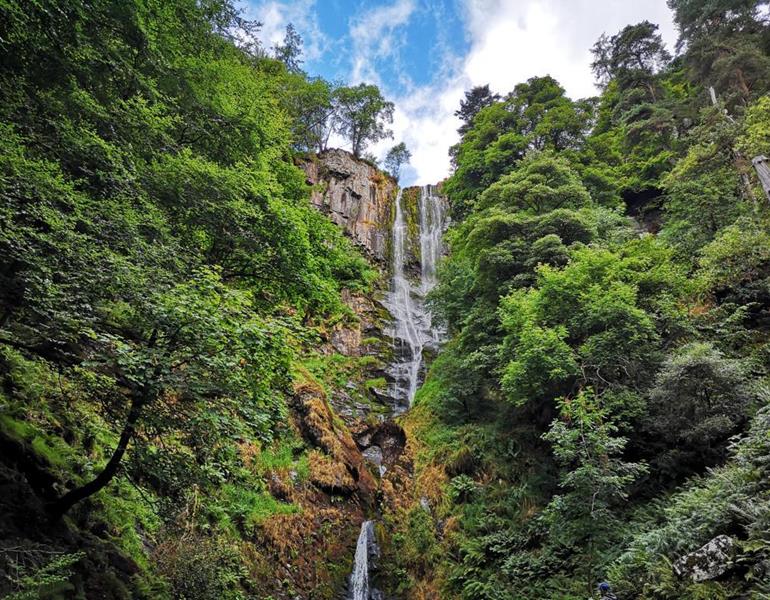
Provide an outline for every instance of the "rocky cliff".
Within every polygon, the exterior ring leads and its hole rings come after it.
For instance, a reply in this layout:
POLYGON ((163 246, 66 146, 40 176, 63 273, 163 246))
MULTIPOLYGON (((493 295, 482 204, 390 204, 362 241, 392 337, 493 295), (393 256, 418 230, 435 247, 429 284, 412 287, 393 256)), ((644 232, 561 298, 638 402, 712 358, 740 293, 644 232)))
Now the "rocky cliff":
POLYGON ((398 186, 394 179, 367 162, 356 158, 349 152, 338 149, 332 149, 302 161, 298 164, 306 173, 308 182, 312 187, 311 202, 344 230, 360 247, 368 257, 381 265, 386 265, 388 260, 388 242, 394 202, 397 194, 398 186))

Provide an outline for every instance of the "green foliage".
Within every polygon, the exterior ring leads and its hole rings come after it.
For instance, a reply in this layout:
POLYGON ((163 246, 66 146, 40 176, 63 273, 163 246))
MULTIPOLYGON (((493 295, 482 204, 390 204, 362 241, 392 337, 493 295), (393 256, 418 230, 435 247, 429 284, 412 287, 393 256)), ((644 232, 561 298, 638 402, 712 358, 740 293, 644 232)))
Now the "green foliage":
POLYGON ((242 584, 248 579, 248 574, 244 569, 238 549, 224 538, 212 539, 188 534, 177 540, 172 539, 159 549, 158 560, 162 572, 169 581, 178 597, 193 600, 241 600, 248 597, 242 590, 242 584))
POLYGON ((354 156, 361 157, 366 148, 370 144, 392 136, 392 132, 387 129, 387 124, 392 123, 394 107, 393 103, 384 99, 376 86, 362 83, 352 87, 342 87, 335 90, 334 97, 336 108, 334 119, 336 130, 350 142, 354 156))
POLYGON ((738 361, 727 359, 708 343, 694 343, 683 347, 665 361, 650 392, 650 413, 655 417, 648 425, 654 439, 669 451, 659 451, 656 461, 659 467, 669 472, 686 472, 688 464, 705 465, 715 464, 723 460, 728 439, 739 431, 758 402, 758 391, 748 385, 745 370, 738 361))
POLYGON ((749 210, 742 193, 739 174, 735 172, 733 146, 737 130, 737 126, 723 116, 709 110, 704 113, 704 125, 693 129, 694 142, 673 170, 664 178, 663 183, 667 193, 666 220, 663 235, 691 254, 711 240, 715 233, 749 210))
POLYGON ((769 60, 764 44, 767 38, 767 22, 763 12, 767 7, 766 0, 715 0, 707 2, 699 2, 692 0, 669 0, 669 5, 673 11, 680 31, 679 45, 688 44, 688 50, 685 59, 694 80, 714 86, 718 92, 724 93, 729 104, 748 103, 757 93, 767 89, 769 60))
POLYGON ((542 515, 548 525, 551 542, 571 547, 580 546, 586 549, 588 563, 583 570, 589 590, 598 576, 595 570, 596 548, 605 546, 619 525, 616 511, 626 499, 629 486, 647 470, 645 465, 623 461, 621 456, 627 440, 616 435, 617 429, 597 403, 591 388, 580 391, 575 398, 564 398, 559 401, 560 419, 554 421, 544 438, 552 443, 556 460, 568 470, 562 475, 559 486, 563 492, 553 497, 542 515))
POLYGON ((290 72, 301 72, 302 59, 301 59, 303 40, 293 25, 290 22, 286 27, 286 33, 282 44, 274 47, 274 52, 275 58, 283 63, 290 72))
POLYGON ((715 240, 703 249, 701 261, 701 272, 706 289, 717 290, 733 289, 762 280, 770 264, 770 237, 764 225, 747 220, 742 220, 723 229, 715 240))
POLYGON ((611 37, 603 35, 591 50, 594 56, 592 68, 598 79, 606 84, 613 79, 621 90, 644 85, 648 88, 654 101, 655 97, 653 78, 654 74, 670 61, 671 57, 665 47, 657 25, 646 21, 625 27, 622 31, 611 37))
POLYGON ((72 567, 85 557, 85 553, 81 552, 66 554, 55 554, 40 565, 32 568, 27 560, 31 560, 33 564, 37 554, 34 549, 27 552, 20 551, 17 553, 15 566, 9 565, 9 571, 15 572, 12 578, 14 591, 4 597, 8 600, 34 600, 52 598, 60 598, 64 594, 74 589, 68 582, 73 575, 72 567))
POLYGON ((489 85, 483 86, 476 86, 470 90, 466 91, 464 97, 460 103, 460 108, 455 112, 455 116, 459 117, 463 123, 458 131, 463 136, 472 126, 475 117, 481 109, 500 101, 501 97, 490 90, 489 85))
MULTIPOLYGON (((296 471, 299 486, 309 474, 305 449, 288 430, 286 401, 298 356, 313 342, 318 324, 350 318, 340 291, 369 292, 377 274, 335 225, 311 206, 303 172, 295 166, 293 152, 325 147, 336 102, 348 97, 323 81, 301 73, 300 40, 291 27, 275 61, 253 42, 255 30, 230 1, 47 1, 0 3, 0 44, 4 58, 0 82, 0 435, 27 458, 26 466, 50 475, 35 489, 46 502, 72 489, 87 495, 61 530, 82 528, 112 553, 129 556, 141 570, 133 579, 110 568, 84 573, 103 549, 85 548, 88 562, 73 564, 72 597, 93 580, 100 592, 147 597, 244 598, 246 551, 238 544, 269 516, 297 512, 297 505, 279 502, 266 491, 265 481, 272 470, 296 471), (166 531, 181 525, 195 529, 199 544, 160 577, 148 548, 164 544, 166 531)), ((393 108, 368 87, 362 99, 382 101, 373 114, 354 111, 356 98, 346 104, 360 147, 384 133, 381 120, 393 108)), ((63 574, 70 565, 61 562, 39 577, 63 574)))
POLYGON ((737 148, 745 157, 752 158, 758 155, 766 155, 770 154, 770 96, 763 96, 754 103, 747 109, 745 118, 743 124, 743 131, 739 137, 736 146, 737 148))
POLYGON ((221 493, 218 501, 209 508, 213 516, 217 519, 222 529, 233 534, 242 533, 250 538, 256 534, 256 527, 269 517, 278 514, 294 514, 301 510, 296 505, 284 503, 277 500, 267 491, 256 491, 230 485, 226 485, 221 488, 221 493))
POLYGON ((483 87, 468 91, 460 109, 462 140, 450 151, 455 169, 445 186, 456 219, 447 236, 451 251, 429 300, 435 316, 446 324, 450 336, 417 398, 415 425, 431 447, 418 464, 418 482, 441 463, 448 480, 436 519, 451 523, 435 573, 442 577, 441 598, 583 598, 595 592, 597 579, 608 579, 628 598, 722 598, 765 594, 767 544, 759 539, 767 529, 763 449, 747 460, 744 448, 766 446, 761 430, 766 410, 752 416, 767 400, 770 259, 767 255, 767 208, 748 159, 768 152, 768 3, 670 0, 681 33, 680 56, 672 60, 654 23, 642 22, 600 39, 594 48, 594 69, 603 87, 600 98, 578 102, 569 101, 552 78, 533 78, 500 100, 483 87), (719 580, 697 583, 674 575, 671 563, 722 533, 735 538, 741 556, 719 580), (496 447, 484 446, 469 454, 460 446, 468 430, 501 432, 496 447), (717 106, 710 106, 708 87, 715 86, 717 106))
POLYGON ((404 142, 400 142, 400 143, 392 147, 388 152, 385 159, 385 167, 392 176, 397 180, 399 179, 400 171, 402 165, 408 162, 411 157, 411 153, 407 148, 404 142))
POLYGON ((473 118, 473 126, 466 131, 460 143, 452 149, 453 159, 457 169, 444 185, 453 207, 454 214, 459 218, 465 217, 475 204, 477 196, 502 175, 511 171, 530 149, 560 151, 578 147, 581 143, 588 125, 590 111, 588 105, 573 102, 567 98, 563 89, 552 77, 539 77, 518 85, 504 100, 490 104, 477 112, 473 118))
POLYGON ((528 214, 541 214, 562 208, 578 209, 590 204, 590 197, 576 175, 569 167, 567 162, 549 155, 531 155, 524 159, 514 172, 503 177, 484 191, 478 202, 478 209, 482 210, 492 206, 499 207, 507 211, 528 214))

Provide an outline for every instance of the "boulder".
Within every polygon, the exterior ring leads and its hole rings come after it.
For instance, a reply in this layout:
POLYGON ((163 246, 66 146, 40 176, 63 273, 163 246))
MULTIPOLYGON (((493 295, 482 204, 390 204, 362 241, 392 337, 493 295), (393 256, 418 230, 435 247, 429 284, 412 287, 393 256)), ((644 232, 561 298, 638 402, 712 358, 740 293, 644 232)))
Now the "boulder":
POLYGON ((734 539, 726 535, 719 535, 697 550, 678 559, 673 565, 674 572, 680 577, 689 577, 695 582, 701 582, 714 579, 720 576, 730 569, 735 547, 734 539))

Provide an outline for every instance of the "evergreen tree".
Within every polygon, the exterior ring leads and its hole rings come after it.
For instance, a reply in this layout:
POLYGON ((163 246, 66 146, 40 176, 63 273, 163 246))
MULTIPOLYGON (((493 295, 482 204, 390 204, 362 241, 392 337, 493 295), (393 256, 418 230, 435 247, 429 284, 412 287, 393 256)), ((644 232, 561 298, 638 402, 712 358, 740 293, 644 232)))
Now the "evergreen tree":
POLYGON ((286 33, 282 44, 274 47, 274 54, 275 58, 283 63, 290 72, 297 73, 301 72, 301 66, 303 62, 301 58, 302 52, 303 41, 293 24, 289 23, 286 28, 286 33))
POLYGON ((466 133, 472 125, 473 119, 480 110, 497 102, 502 98, 499 95, 491 92, 488 84, 483 86, 477 86, 465 92, 465 97, 461 100, 460 107, 454 114, 461 119, 463 123, 457 131, 462 135, 466 133))

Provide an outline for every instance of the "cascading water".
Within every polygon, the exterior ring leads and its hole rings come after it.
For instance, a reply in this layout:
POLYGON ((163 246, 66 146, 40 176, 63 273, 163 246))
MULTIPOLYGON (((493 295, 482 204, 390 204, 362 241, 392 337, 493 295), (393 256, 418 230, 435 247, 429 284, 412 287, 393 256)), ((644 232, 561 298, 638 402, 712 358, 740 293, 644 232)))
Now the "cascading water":
POLYGON ((373 521, 365 521, 362 525, 356 548, 354 569, 350 577, 350 582, 348 600, 370 600, 381 596, 376 590, 370 589, 370 581, 369 577, 370 565, 369 561, 370 555, 377 555, 378 551, 376 543, 373 521))
POLYGON ((419 283, 410 281, 406 269, 408 234, 404 210, 402 192, 398 192, 392 235, 392 283, 387 305, 394 318, 393 335, 396 359, 389 369, 394 382, 391 395, 397 402, 399 409, 404 410, 410 406, 419 385, 423 363, 423 349, 428 348, 436 349, 441 337, 441 331, 432 326, 430 313, 426 309, 424 301, 427 294, 436 284, 436 265, 443 252, 442 238, 446 223, 446 201, 435 193, 434 186, 426 186, 421 189, 418 207, 419 211, 420 263, 419 283))
MULTIPOLYGON (((437 283, 436 266, 443 253, 443 234, 447 224, 447 203, 444 198, 436 194, 434 186, 429 185, 422 188, 420 199, 420 233, 421 255, 421 294, 424 299, 437 283)), ((432 325, 430 312, 426 312, 427 322, 427 329, 434 346, 438 345, 444 332, 439 328, 432 325)))
MULTIPOLYGON (((396 402, 396 411, 409 409, 420 382, 424 349, 437 349, 443 332, 432 325, 431 316, 425 305, 425 297, 436 284, 436 266, 443 253, 443 235, 447 222, 447 201, 437 193, 433 186, 426 186, 421 189, 418 206, 419 214, 419 234, 420 262, 419 276, 415 273, 410 280, 408 272, 408 230, 404 212, 402 192, 398 191, 392 234, 392 283, 385 304, 393 316, 393 334, 395 359, 388 370, 394 384, 390 395, 396 402)), ((349 581, 348 600, 382 600, 383 594, 370 586, 371 556, 378 556, 373 521, 366 521, 362 524, 356 548, 354 568, 349 581)), ((385 469, 381 466, 381 476, 385 469)))

